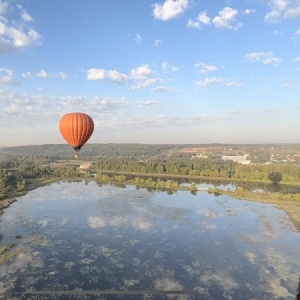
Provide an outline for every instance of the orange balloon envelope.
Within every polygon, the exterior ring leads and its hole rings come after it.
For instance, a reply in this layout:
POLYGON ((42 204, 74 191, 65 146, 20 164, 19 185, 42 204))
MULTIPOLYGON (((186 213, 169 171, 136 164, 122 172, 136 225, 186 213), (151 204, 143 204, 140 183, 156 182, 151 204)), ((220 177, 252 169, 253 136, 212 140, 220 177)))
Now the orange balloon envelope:
POLYGON ((65 140, 69 143, 68 144, 74 148, 74 150, 79 151, 81 148, 88 140, 91 136, 94 130, 94 123, 91 117, 85 113, 73 112, 74 113, 69 113, 65 115, 60 119, 59 126, 60 131, 65 140))

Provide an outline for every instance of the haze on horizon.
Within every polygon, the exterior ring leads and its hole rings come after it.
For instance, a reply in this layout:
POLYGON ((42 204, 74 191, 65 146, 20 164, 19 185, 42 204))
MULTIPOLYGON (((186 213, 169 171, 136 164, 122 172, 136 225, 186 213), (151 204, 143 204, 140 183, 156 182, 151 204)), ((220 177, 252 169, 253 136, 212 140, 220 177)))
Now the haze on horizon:
POLYGON ((300 143, 300 135, 296 132, 300 124, 299 112, 300 75, 300 4, 298 0, 238 1, 153 0, 149 2, 132 0, 89 1, 77 0, 71 2, 55 0, 36 1, 28 0, 19 4, 13 0, 0 1, 0 147, 39 144, 60 144, 65 143, 58 129, 58 122, 65 113, 75 111, 85 112, 94 119, 96 129, 88 143, 148 143, 157 144, 260 143, 300 143))

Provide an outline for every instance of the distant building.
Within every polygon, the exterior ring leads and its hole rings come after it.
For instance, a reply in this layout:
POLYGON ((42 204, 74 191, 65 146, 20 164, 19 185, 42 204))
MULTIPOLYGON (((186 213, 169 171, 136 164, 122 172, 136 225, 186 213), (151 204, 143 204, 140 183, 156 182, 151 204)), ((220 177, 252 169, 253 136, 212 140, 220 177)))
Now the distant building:
POLYGON ((191 156, 191 158, 201 158, 206 159, 209 157, 202 153, 198 153, 195 155, 191 156))
POLYGON ((222 159, 225 160, 231 160, 235 162, 237 162, 243 164, 248 164, 246 165, 250 164, 251 161, 249 160, 247 160, 247 156, 222 156, 222 159))
POLYGON ((92 164, 93 163, 85 163, 79 166, 81 167, 78 168, 85 170, 87 170, 91 168, 92 164))

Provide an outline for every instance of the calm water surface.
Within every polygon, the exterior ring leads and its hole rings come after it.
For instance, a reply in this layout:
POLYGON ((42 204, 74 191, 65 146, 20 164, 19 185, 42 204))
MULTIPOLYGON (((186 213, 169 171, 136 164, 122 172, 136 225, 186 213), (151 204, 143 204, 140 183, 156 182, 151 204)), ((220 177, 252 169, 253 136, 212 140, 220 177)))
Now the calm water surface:
POLYGON ((0 274, 0 299, 269 299, 294 299, 300 270, 300 236, 286 214, 271 205, 234 199, 227 196, 216 196, 201 192, 195 195, 185 191, 179 191, 170 195, 165 192, 140 189, 130 186, 123 188, 107 185, 99 186, 94 182, 61 182, 37 189, 20 198, 3 212, 0 223, 2 237, 0 246, 2 250, 9 245, 13 246, 1 255, 0 274), (153 291, 195 291, 197 295, 150 295, 32 295, 28 291, 60 291, 68 290, 87 291, 96 290, 153 291))

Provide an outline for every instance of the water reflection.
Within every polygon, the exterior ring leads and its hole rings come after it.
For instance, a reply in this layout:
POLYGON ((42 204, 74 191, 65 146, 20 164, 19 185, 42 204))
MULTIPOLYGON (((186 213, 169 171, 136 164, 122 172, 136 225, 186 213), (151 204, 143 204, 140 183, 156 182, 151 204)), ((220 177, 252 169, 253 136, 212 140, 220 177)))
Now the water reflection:
MULTIPOLYGON (((222 195, 218 197, 203 192, 193 196, 190 192, 178 191, 171 195, 161 191, 150 191, 129 186, 123 188, 107 185, 98 186, 95 182, 60 182, 31 191, 5 210, 1 218, 1 231, 3 235, 1 242, 2 255, 0 269, 0 299, 29 299, 25 292, 31 290, 190 290, 197 291, 197 296, 189 295, 118 295, 123 299, 294 299, 297 286, 300 267, 299 256, 300 236, 284 212, 277 209, 271 205, 238 200, 222 195)), ((87 299, 115 299, 116 295, 94 296, 89 295, 87 299)), ((50 299, 70 299, 70 296, 56 296, 52 295, 50 299)), ((30 295, 31 299, 43 299, 43 296, 30 295)))
POLYGON ((237 190, 238 186, 248 190, 255 192, 268 192, 273 193, 277 192, 282 193, 292 193, 290 194, 300 193, 300 187, 298 186, 293 186, 274 184, 267 183, 265 184, 261 183, 241 182, 236 183, 230 182, 226 182, 226 183, 218 181, 204 181, 206 182, 200 181, 193 181, 196 182, 199 188, 216 188, 216 187, 222 190, 233 190, 231 191, 237 190))
MULTIPOLYGON (((290 194, 300 193, 300 186, 273 184, 269 182, 265 183, 259 183, 248 181, 242 182, 244 181, 234 182, 229 179, 227 180, 213 180, 205 179, 207 180, 199 179, 194 179, 178 178, 163 176, 165 177, 154 177, 153 180, 164 180, 169 179, 177 182, 182 185, 189 186, 193 183, 196 183, 199 188, 218 188, 222 190, 235 190, 239 187, 241 187, 251 191, 258 192, 269 192, 273 193, 277 192, 285 194, 286 193, 292 193, 290 194)), ((127 179, 134 180, 135 177, 127 175, 127 179)), ((140 178, 145 179, 149 178, 149 176, 140 176, 140 178)), ((155 190, 155 188, 148 188, 149 192, 155 190)))

